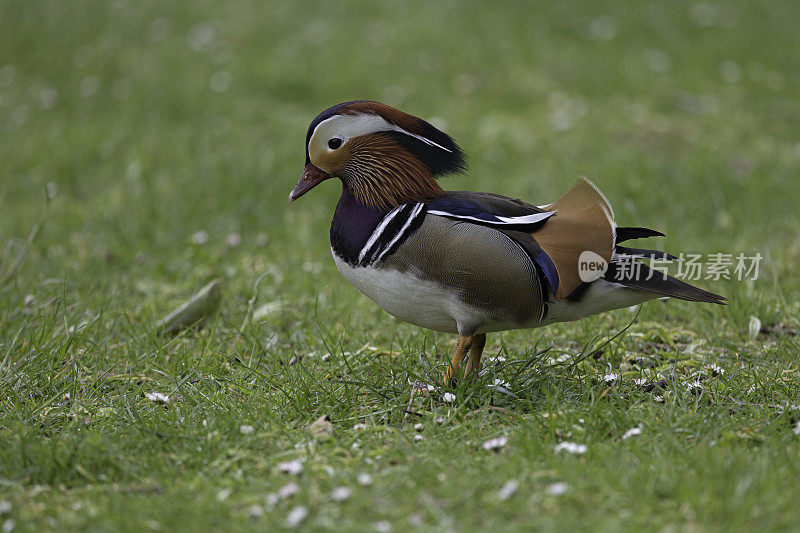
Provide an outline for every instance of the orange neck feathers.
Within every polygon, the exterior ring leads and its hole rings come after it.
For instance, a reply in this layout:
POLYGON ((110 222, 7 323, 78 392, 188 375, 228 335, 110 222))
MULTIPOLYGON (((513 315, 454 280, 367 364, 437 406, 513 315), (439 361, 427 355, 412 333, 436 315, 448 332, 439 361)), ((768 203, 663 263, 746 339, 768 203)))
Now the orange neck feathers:
POLYGON ((353 140, 350 147, 351 155, 340 176, 342 180, 358 201, 371 207, 382 208, 389 208, 410 202, 422 202, 445 193, 438 184, 431 169, 418 157, 390 135, 383 133, 376 133, 353 140))

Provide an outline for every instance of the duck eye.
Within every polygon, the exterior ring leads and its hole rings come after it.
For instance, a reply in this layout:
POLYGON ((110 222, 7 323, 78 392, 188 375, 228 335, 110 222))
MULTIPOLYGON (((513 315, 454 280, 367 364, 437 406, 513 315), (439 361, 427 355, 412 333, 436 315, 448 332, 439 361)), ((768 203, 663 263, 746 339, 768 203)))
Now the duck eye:
POLYGON ((337 137, 332 137, 328 142, 328 147, 333 150, 337 149, 343 144, 343 140, 342 139, 337 137))

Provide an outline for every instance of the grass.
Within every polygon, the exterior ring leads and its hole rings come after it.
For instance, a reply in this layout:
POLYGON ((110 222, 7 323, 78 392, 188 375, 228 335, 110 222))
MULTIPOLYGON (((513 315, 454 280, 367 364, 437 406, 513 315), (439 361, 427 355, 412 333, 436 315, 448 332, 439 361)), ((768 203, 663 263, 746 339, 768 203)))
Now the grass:
POLYGON ((798 367, 800 138, 798 6, 792 2, 568 2, 527 4, 429 3, 77 2, 0 2, 0 522, 5 530, 265 529, 291 527, 286 518, 299 506, 309 512, 299 525, 313 529, 365 530, 582 529, 792 530, 799 521, 798 367), (487 374, 458 384, 447 402, 438 380, 453 347, 453 338, 397 322, 350 288, 330 260, 327 229, 339 188, 327 183, 291 206, 285 200, 302 168, 306 125, 324 107, 353 98, 376 98, 442 124, 470 154, 470 175, 444 180, 445 188, 493 191, 545 204, 582 174, 591 176, 611 200, 620 223, 663 229, 670 252, 764 254, 758 281, 708 280, 700 284, 731 299, 726 308, 671 302, 646 303, 637 316, 626 309, 576 323, 489 336, 487 374), (223 279, 222 308, 204 328, 160 337, 156 322, 212 279, 223 279), (315 434, 308 426, 329 415, 334 434, 315 434), (587 445, 583 455, 553 451, 563 441, 587 445), (278 464, 297 459, 303 467, 297 476, 280 472, 278 464), (500 436, 509 440, 500 451, 484 450, 481 443, 500 436), (755 339, 748 334, 752 315, 763 325, 755 339), (344 502, 331 497, 337 486, 352 490, 344 502), (294 482, 298 493, 281 499, 276 494, 294 482), (148 399, 151 393, 168 394, 168 404, 148 399))

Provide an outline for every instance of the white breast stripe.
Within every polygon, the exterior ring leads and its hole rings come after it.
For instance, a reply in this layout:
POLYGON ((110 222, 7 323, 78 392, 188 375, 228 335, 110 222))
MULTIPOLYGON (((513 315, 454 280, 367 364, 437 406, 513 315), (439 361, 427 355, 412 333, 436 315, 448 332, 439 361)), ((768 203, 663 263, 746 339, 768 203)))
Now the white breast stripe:
POLYGON ((418 217, 424 206, 422 203, 418 203, 411 212, 406 222, 391 241, 383 249, 374 262, 379 262, 383 257, 405 233, 414 220, 418 217))
POLYGON ((551 211, 516 217, 506 217, 494 215, 500 221, 490 221, 470 216, 453 214, 446 211, 436 210, 429 210, 428 213, 445 217, 452 218, 475 221, 485 225, 492 225, 496 226, 509 225, 532 224, 540 222, 555 214, 555 211, 551 211))
POLYGON ((358 262, 362 262, 366 254, 379 238, 385 229, 392 220, 402 209, 404 205, 399 206, 387 214, 376 228, 360 252, 358 262))

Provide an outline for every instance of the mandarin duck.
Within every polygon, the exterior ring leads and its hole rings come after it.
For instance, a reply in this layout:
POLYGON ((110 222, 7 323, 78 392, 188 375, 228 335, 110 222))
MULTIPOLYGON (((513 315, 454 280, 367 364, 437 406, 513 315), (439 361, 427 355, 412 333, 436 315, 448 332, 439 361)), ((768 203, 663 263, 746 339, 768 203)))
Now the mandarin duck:
POLYGON ((330 229, 331 253, 340 272, 359 291, 390 314, 406 322, 437 331, 460 335, 455 353, 445 373, 444 384, 449 387, 468 354, 464 375, 478 370, 487 333, 544 326, 639 304, 650 299, 668 297, 690 301, 723 304, 725 299, 650 268, 638 259, 675 259, 665 252, 619 246, 625 240, 664 235, 646 228, 617 226, 608 200, 588 179, 581 178, 557 201, 540 207, 498 194, 443 190, 436 180, 445 174, 465 172, 465 154, 451 137, 424 120, 375 101, 351 101, 332 106, 313 119, 306 134, 305 169, 288 199, 296 200, 323 181, 335 176, 343 186, 330 229))

